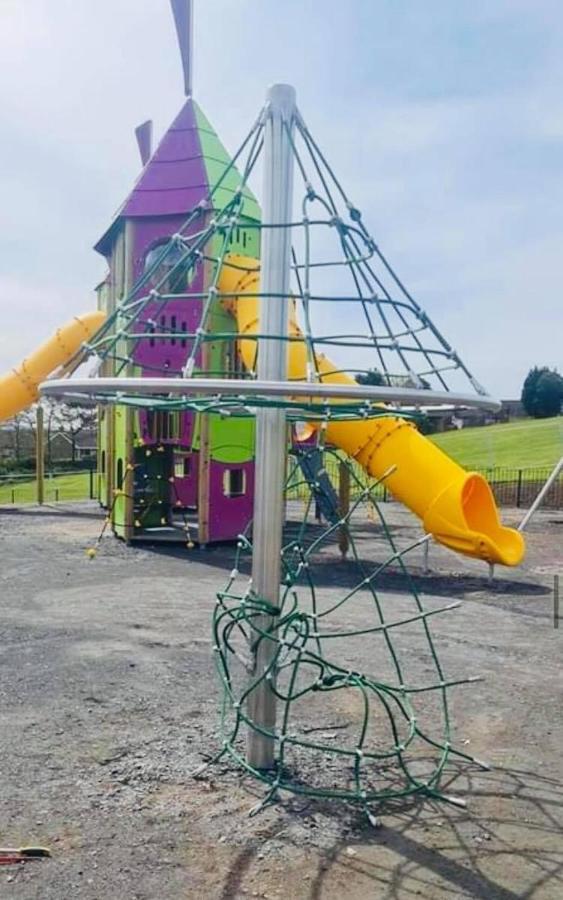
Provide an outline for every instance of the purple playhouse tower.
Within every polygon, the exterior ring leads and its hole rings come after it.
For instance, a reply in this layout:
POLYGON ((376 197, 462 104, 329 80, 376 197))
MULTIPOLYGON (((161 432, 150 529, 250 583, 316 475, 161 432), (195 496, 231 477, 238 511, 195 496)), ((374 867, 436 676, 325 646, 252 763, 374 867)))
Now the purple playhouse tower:
MULTIPOLYGON (((151 144, 152 125, 148 122, 136 129, 143 169, 133 189, 94 248, 108 260, 108 276, 97 289, 99 306, 110 316, 121 306, 144 298, 170 267, 171 277, 155 299, 143 302, 142 313, 134 322, 116 317, 113 335, 118 352, 103 364, 102 375, 180 376, 190 354, 212 275, 211 259, 218 254, 217 237, 210 240, 199 266, 178 271, 171 238, 181 230, 184 239, 202 231, 217 210, 223 209, 242 189, 239 223, 232 240, 231 251, 258 259, 260 210, 254 196, 242 182, 216 132, 191 96, 191 77, 186 46, 190 29, 186 17, 191 4, 172 2, 184 64, 187 99, 153 154, 151 144), (187 228, 185 223, 194 208, 201 212, 187 228), (168 250, 161 265, 157 265, 166 245, 168 250), (127 337, 127 327, 140 337, 127 337)), ((254 423, 251 419, 227 420, 218 415, 199 416, 193 412, 140 411, 117 406, 101 410, 99 431, 100 499, 110 512, 114 532, 125 539, 192 539, 202 543, 234 539, 251 519, 254 482, 254 423)), ((227 377, 241 368, 235 338, 231 341, 207 342, 195 358, 196 370, 227 377)), ((211 313, 212 331, 236 335, 236 322, 217 302, 211 313)))

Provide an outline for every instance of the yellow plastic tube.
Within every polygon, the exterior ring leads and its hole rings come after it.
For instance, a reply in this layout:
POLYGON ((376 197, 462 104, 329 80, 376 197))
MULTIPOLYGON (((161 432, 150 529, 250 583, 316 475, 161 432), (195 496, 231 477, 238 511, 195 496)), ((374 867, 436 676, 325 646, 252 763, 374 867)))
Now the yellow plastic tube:
POLYGON ((105 319, 105 314, 101 311, 94 311, 74 318, 56 331, 54 335, 39 347, 18 366, 0 378, 0 421, 12 417, 39 399, 38 386, 52 373, 69 361, 80 348, 83 343, 87 341, 98 331, 105 319))
MULTIPOLYGON (((490 486, 480 474, 466 471, 420 433, 412 422, 391 415, 364 421, 328 422, 326 434, 327 441, 341 449, 358 462, 371 477, 379 478, 392 469, 384 481, 391 493, 421 519, 425 530, 441 543, 465 555, 494 563, 515 567, 522 559, 525 551, 524 537, 517 531, 502 525, 490 486)), ((253 259, 230 255, 223 267, 218 287, 221 293, 228 295, 223 302, 236 318, 242 359, 247 370, 255 370, 256 340, 244 340, 244 335, 252 336, 258 332, 258 299, 255 295, 259 292, 259 264, 253 259)), ((307 371, 307 354, 305 340, 288 342, 288 374, 291 379, 305 380, 307 371)), ((336 367, 326 357, 317 355, 317 364, 323 383, 356 384, 348 374, 333 371, 336 367)), ((289 336, 302 336, 296 320, 293 304, 289 325, 289 336)))

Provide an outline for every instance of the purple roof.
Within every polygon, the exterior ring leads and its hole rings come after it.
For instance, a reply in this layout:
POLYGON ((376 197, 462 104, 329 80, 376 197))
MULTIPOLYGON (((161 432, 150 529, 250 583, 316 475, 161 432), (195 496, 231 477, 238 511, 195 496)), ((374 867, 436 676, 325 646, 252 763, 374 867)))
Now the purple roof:
POLYGON ((188 99, 144 169, 132 192, 119 212, 123 216, 148 216, 182 214, 195 205, 208 194, 208 186, 192 99, 188 99))
POLYGON ((105 254, 111 246, 116 228, 122 217, 148 217, 184 214, 208 195, 209 189, 193 102, 188 99, 143 170, 132 191, 118 212, 112 224, 95 246, 98 251, 105 254))

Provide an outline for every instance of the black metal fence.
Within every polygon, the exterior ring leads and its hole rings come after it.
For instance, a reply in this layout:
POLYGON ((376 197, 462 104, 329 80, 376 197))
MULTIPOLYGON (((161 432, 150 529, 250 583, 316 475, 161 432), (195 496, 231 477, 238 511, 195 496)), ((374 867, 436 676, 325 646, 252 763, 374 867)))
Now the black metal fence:
MULTIPOLYGON (((94 469, 67 470, 46 470, 44 477, 44 502, 48 503, 53 502, 91 499, 97 498, 97 474, 94 469)), ((38 485, 34 471, 27 473, 12 473, 0 476, 0 504, 17 505, 38 503, 38 485)))
MULTIPOLYGON (((499 506, 529 508, 551 473, 552 467, 516 468, 500 467, 477 470, 487 478, 499 506)), ((97 474, 93 469, 76 471, 50 471, 45 473, 45 502, 69 500, 93 499, 97 497, 97 474)), ((34 472, 0 476, 0 504, 36 503, 37 499, 37 485, 34 472)), ((563 471, 549 489, 542 503, 542 508, 563 509, 563 471)), ((287 499, 305 499, 308 495, 308 489, 300 472, 297 468, 290 478, 287 489, 287 499)), ((353 476, 351 483, 351 497, 357 497, 369 482, 363 469, 352 462, 353 476)), ((338 459, 331 454, 326 454, 324 462, 325 468, 336 490, 338 489, 339 469, 338 459)), ((382 483, 373 489, 374 498, 383 502, 392 501, 393 497, 382 483)))
MULTIPOLYGON (((492 488, 498 506, 529 508, 553 470, 552 466, 546 467, 527 467, 517 468, 499 467, 483 469, 473 469, 485 477, 492 488)), ((563 471, 550 488, 542 502, 542 508, 563 509, 563 471)), ((288 499, 305 499, 308 495, 308 488, 298 470, 293 473, 288 483, 287 494, 288 499)), ((360 466, 352 463, 353 477, 351 483, 351 497, 357 497, 370 481, 360 466)), ((336 490, 338 489, 339 469, 338 459, 331 454, 326 454, 324 466, 336 490)), ((392 501, 393 497, 383 484, 378 484, 373 491, 374 498, 383 502, 392 501)))
MULTIPOLYGON (((494 492, 498 505, 528 508, 534 500, 553 470, 552 466, 533 468, 508 468, 502 467, 479 470, 488 480, 494 492)), ((542 502, 544 508, 563 509, 563 471, 549 489, 542 502)))

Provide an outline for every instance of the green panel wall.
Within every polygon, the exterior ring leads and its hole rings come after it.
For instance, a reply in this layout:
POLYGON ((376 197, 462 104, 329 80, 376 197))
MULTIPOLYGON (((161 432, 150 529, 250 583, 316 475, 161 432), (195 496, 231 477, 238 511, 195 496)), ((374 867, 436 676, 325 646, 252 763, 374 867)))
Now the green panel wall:
MULTIPOLYGON (((215 187, 221 176, 230 165, 231 158, 222 144, 213 128, 199 107, 194 102, 194 105, 199 132, 201 146, 208 177, 208 182, 211 188, 215 187)), ((231 199, 241 182, 240 175, 233 166, 226 176, 220 187, 213 196, 214 206, 221 208, 231 199)), ((260 209, 249 187, 245 186, 243 193, 244 200, 242 212, 246 216, 257 221, 260 221, 260 209)))
MULTIPOLYGON (((115 450, 114 461, 114 483, 117 490, 120 486, 120 475, 122 483, 125 474, 125 468, 127 464, 126 451, 127 444, 126 425, 127 419, 126 408, 121 406, 117 406, 114 411, 115 419, 115 431, 114 446, 115 450)), ((125 537, 125 497, 122 495, 116 495, 114 503, 113 525, 116 534, 122 537, 125 537)))
MULTIPOLYGON (((254 418, 228 418, 217 415, 211 415, 209 423, 209 438, 211 458, 220 463, 237 463, 246 462, 254 458, 255 428, 254 418)), ((234 364, 235 341, 231 342, 224 339, 208 344, 209 368, 214 372, 241 377, 234 364)), ((259 230, 246 227, 254 221, 245 217, 241 221, 240 227, 233 232, 229 250, 233 253, 259 258, 259 230)), ((236 334, 236 324, 234 318, 217 302, 211 314, 210 328, 212 332, 224 334, 229 333, 236 334)), ((219 255, 222 249, 223 237, 218 234, 214 239, 211 251, 212 256, 219 255)))

